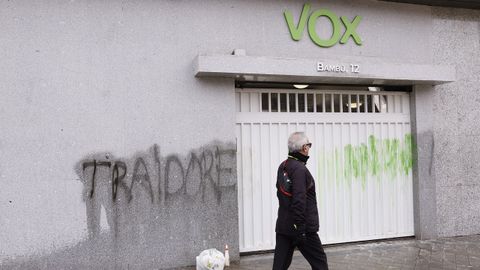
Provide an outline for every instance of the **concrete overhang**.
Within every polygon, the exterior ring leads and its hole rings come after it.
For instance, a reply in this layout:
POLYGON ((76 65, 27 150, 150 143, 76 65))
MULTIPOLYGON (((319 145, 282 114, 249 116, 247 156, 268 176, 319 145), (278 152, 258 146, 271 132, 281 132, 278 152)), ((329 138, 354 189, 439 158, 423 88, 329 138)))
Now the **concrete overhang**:
POLYGON ((433 6, 450 7, 458 8, 475 9, 480 9, 480 1, 478 0, 382 0, 380 1, 391 2, 395 2, 412 4, 423 5, 433 6))
POLYGON ((343 62, 332 59, 325 59, 319 58, 311 59, 289 58, 265 57, 237 55, 199 55, 195 60, 195 77, 216 77, 233 78, 240 81, 281 82, 292 82, 328 84, 397 85, 416 85, 420 84, 437 85, 455 81, 455 68, 451 66, 386 62, 377 60, 373 61, 361 60, 343 62), (335 71, 318 71, 319 62, 325 67, 335 68, 335 71))

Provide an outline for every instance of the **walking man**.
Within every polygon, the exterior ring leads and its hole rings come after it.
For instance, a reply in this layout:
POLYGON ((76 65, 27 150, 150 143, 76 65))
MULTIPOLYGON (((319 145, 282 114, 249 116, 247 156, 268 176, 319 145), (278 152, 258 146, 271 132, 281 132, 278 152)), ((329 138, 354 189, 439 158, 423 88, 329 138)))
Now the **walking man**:
POLYGON ((314 179, 306 167, 309 151, 312 146, 304 132, 296 132, 291 134, 288 140, 288 159, 280 164, 277 175, 277 195, 279 202, 278 216, 276 224, 276 243, 273 266, 273 270, 284 270, 288 269, 291 263, 294 250, 296 246, 312 267, 312 270, 328 270, 327 258, 318 235, 319 223, 314 179))

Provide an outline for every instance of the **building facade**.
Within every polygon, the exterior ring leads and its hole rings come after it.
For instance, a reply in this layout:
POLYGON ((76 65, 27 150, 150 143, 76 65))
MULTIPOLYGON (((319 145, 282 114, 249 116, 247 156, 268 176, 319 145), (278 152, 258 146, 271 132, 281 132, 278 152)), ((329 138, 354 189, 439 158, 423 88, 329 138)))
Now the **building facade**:
POLYGON ((0 70, 0 150, 0 268, 46 268, 150 269, 194 265, 196 256, 204 249, 230 247, 230 256, 236 261, 241 253, 269 250, 274 247, 274 224, 276 215, 275 174, 277 165, 287 157, 286 139, 292 131, 305 131, 314 144, 308 166, 317 180, 321 238, 326 244, 409 236, 424 239, 480 233, 480 155, 479 90, 480 72, 480 12, 474 4, 460 7, 434 6, 440 1, 421 1, 433 6, 383 1, 205 1, 1 1, 0 70))

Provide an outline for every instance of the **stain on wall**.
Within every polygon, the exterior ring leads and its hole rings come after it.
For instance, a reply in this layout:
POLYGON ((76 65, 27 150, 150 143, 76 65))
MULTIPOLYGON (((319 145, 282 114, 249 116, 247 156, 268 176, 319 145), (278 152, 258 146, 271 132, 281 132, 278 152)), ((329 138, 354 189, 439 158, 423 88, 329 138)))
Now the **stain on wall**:
POLYGON ((119 211, 125 210, 135 199, 140 203, 149 203, 152 207, 163 208, 174 205, 175 200, 179 198, 189 204, 202 203, 211 201, 221 206, 223 192, 234 191, 236 186, 234 161, 236 152, 234 148, 216 145, 192 151, 186 156, 172 155, 161 157, 159 146, 155 144, 146 154, 139 153, 131 159, 116 159, 110 153, 94 155, 83 159, 75 169, 84 186, 84 199, 87 210, 88 231, 91 238, 99 234, 100 226, 100 208, 104 207, 107 217, 107 221, 110 228, 117 236, 118 230, 119 211))
POLYGON ((71 265, 77 268, 128 269, 158 269, 195 264, 195 256, 205 249, 210 248, 222 249, 226 243, 230 245, 233 259, 238 258, 238 217, 236 167, 236 152, 234 144, 215 141, 183 155, 177 154, 162 156, 160 146, 155 144, 146 151, 138 152, 127 158, 117 157, 108 152, 91 154, 81 159, 73 168, 83 184, 82 196, 86 209, 88 238, 75 246, 49 255, 9 261, 2 266, 16 268, 67 268, 71 265))

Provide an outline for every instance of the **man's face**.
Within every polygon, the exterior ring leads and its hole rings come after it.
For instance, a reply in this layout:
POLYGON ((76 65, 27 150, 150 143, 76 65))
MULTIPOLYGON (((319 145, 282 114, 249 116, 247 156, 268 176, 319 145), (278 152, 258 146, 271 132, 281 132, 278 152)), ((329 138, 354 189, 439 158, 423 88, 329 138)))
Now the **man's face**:
POLYGON ((312 145, 313 144, 308 141, 308 143, 303 145, 303 154, 307 156, 309 155, 309 151, 312 145))

